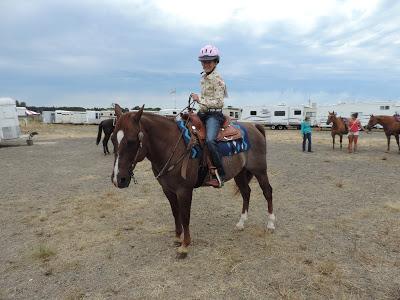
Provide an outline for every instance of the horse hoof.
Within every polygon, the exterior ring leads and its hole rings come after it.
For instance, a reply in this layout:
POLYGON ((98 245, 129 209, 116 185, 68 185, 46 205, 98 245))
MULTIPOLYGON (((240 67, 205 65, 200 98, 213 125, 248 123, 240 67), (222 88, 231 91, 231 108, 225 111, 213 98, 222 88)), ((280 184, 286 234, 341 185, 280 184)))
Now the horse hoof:
POLYGON ((267 231, 271 233, 274 233, 275 229, 275 226, 274 225, 270 226, 272 225, 267 225, 267 231))
POLYGON ((176 258, 179 259, 185 259, 187 257, 187 253, 177 253, 176 258))
POLYGON ((182 259, 186 258, 188 253, 188 247, 185 247, 181 245, 177 250, 177 258, 182 259))
POLYGON ((239 222, 239 223, 236 224, 236 229, 240 231, 243 231, 244 229, 244 224, 243 224, 239 222))
POLYGON ((180 247, 182 243, 181 241, 175 240, 174 243, 175 248, 176 247, 180 247))

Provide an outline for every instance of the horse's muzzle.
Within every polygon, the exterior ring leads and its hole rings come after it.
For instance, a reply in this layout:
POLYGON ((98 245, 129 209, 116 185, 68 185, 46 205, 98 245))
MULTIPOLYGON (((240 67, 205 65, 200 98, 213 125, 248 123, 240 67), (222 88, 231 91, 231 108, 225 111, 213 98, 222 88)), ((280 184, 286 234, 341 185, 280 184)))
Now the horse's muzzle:
POLYGON ((125 177, 121 176, 118 175, 115 181, 114 179, 114 175, 112 175, 111 178, 111 180, 115 187, 122 188, 127 188, 129 186, 131 179, 131 177, 129 176, 125 177))

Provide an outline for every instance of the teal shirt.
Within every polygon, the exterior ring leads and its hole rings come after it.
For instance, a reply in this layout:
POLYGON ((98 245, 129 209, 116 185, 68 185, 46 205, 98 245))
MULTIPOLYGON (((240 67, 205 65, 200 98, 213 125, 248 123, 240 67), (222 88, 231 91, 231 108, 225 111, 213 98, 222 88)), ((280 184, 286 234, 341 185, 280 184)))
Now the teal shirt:
POLYGON ((311 127, 310 122, 303 121, 301 124, 301 132, 302 134, 311 133, 312 131, 311 127))

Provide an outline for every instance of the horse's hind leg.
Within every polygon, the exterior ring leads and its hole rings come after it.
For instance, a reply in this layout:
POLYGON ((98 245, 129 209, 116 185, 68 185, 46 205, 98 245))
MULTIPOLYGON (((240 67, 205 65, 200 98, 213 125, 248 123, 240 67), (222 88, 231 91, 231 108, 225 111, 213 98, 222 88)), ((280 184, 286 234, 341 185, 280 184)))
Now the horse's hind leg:
POLYGON ((400 153, 400 151, 399 136, 399 135, 400 134, 396 134, 395 137, 398 147, 400 153))
POLYGON ((180 246, 181 244, 181 235, 183 230, 182 227, 182 223, 180 217, 179 211, 179 207, 176 194, 166 189, 163 189, 163 191, 169 201, 174 218, 175 222, 175 240, 174 242, 176 246, 180 246))
POLYGON ((238 175, 234 177, 235 182, 238 187, 240 192, 243 199, 242 211, 240 219, 236 226, 237 229, 242 230, 244 229, 244 223, 247 219, 248 214, 249 204, 251 190, 249 186, 249 181, 252 175, 247 170, 243 169, 238 175))
POLYGON ((333 151, 335 148, 335 135, 332 136, 333 146, 333 151))
POLYGON ((340 149, 342 149, 342 143, 343 135, 340 135, 340 149))
POLYGON ((268 176, 265 172, 265 174, 255 175, 263 192, 264 196, 267 201, 268 207, 268 212, 267 229, 273 231, 275 228, 275 220, 276 220, 275 216, 273 212, 272 193, 272 188, 269 182, 268 176))
POLYGON ((108 147, 108 142, 110 138, 111 134, 106 134, 103 140, 103 144, 105 156, 107 153, 110 154, 108 147))

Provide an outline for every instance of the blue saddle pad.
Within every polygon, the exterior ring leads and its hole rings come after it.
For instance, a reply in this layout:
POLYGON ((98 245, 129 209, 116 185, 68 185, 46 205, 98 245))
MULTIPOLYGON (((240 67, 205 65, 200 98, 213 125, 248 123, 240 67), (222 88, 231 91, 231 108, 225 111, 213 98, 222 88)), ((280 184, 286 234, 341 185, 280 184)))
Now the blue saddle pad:
MULTIPOLYGON (((236 140, 228 141, 222 141, 218 142, 218 149, 219 153, 223 156, 230 156, 246 151, 250 149, 250 145, 248 137, 247 130, 242 126, 236 123, 231 123, 231 125, 241 130, 242 138, 236 140)), ((181 131, 183 133, 183 137, 186 145, 189 143, 191 136, 189 129, 185 126, 185 122, 182 120, 176 122, 178 127, 181 131)), ((191 158, 196 158, 200 156, 202 150, 199 145, 195 145, 191 150, 191 158)))

